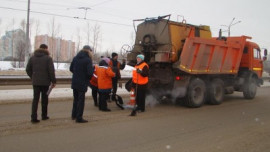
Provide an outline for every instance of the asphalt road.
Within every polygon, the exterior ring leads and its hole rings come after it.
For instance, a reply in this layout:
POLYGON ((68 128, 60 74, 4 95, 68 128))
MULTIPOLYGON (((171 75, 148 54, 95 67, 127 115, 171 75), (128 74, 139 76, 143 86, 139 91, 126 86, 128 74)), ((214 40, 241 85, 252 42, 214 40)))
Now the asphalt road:
POLYGON ((170 104, 157 105, 153 107, 147 107, 146 112, 142 113, 138 113, 136 117, 129 117, 130 109, 122 110, 116 107, 114 103, 108 104, 112 111, 107 113, 98 111, 93 105, 92 101, 87 101, 84 116, 90 122, 85 124, 78 124, 70 119, 70 114, 72 101, 58 102, 53 102, 49 103, 49 115, 52 119, 34 125, 30 123, 30 110, 31 104, 27 103, 21 104, 6 104, 0 105, 0 151, 5 152, 53 151, 78 152, 176 152, 270 152, 270 99, 269 97, 270 87, 258 88, 258 93, 256 99, 252 100, 244 100, 241 93, 226 96, 224 103, 217 106, 205 105, 201 108, 191 109, 180 105, 170 104))

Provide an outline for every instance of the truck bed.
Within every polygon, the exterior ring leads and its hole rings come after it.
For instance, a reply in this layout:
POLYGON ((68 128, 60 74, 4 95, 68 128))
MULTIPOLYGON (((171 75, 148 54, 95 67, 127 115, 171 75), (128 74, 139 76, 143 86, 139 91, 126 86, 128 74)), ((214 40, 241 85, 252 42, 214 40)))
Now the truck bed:
POLYGON ((240 37, 230 37, 225 40, 219 40, 216 38, 209 39, 194 37, 186 39, 180 58, 180 68, 181 70, 191 74, 236 74, 238 71, 244 47, 246 42, 247 36, 242 36, 240 37))

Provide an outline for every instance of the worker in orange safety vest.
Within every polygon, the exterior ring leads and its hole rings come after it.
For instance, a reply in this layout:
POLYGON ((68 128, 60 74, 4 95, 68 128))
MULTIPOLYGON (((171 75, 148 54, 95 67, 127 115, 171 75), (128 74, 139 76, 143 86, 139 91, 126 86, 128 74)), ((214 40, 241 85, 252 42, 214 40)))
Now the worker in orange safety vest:
POLYGON ((99 66, 96 70, 97 75, 98 79, 97 79, 98 84, 99 100, 99 110, 106 112, 112 111, 107 107, 107 101, 109 98, 109 94, 111 93, 112 85, 112 77, 115 77, 115 74, 109 66, 108 64, 110 60, 109 58, 102 58, 102 59, 99 64, 99 66))
POLYGON ((144 56, 143 54, 139 54, 138 56, 137 54, 137 63, 134 68, 133 72, 132 81, 132 85, 135 90, 136 98, 135 98, 137 106, 136 111, 143 112, 145 111, 145 106, 146 90, 148 85, 149 67, 147 63, 145 62, 144 61, 144 56))

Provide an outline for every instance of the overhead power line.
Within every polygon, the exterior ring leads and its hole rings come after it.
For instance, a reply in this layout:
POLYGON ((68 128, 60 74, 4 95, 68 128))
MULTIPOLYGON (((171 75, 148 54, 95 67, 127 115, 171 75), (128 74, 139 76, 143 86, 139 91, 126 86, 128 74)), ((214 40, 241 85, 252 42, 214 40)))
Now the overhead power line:
MULTIPOLYGON (((67 18, 76 19, 80 19, 85 20, 98 22, 103 23, 110 24, 119 25, 123 26, 132 27, 132 25, 113 22, 107 21, 98 20, 85 18, 75 17, 64 15, 49 13, 42 12, 36 11, 29 11, 32 13, 47 15, 60 17, 67 18)), ((28 10, 14 8, 6 7, 2 7, 0 6, 1 9, 6 9, 18 11, 24 11, 24 12, 28 10)))
POLYGON ((110 1, 114 1, 112 0, 106 0, 104 1, 103 1, 99 3, 95 4, 90 7, 93 7, 98 6, 106 3, 110 1))
MULTIPOLYGON (((31 4, 42 5, 49 6, 53 6, 62 7, 61 10, 79 9, 84 9, 85 13, 84 15, 84 19, 86 19, 86 16, 88 12, 90 9, 98 12, 102 14, 105 14, 110 16, 119 18, 124 19, 132 20, 133 19, 120 15, 119 15, 108 13, 108 11, 102 11, 98 9, 92 9, 95 8, 97 6, 103 5, 109 2, 114 1, 112 0, 105 0, 98 3, 91 5, 88 7, 77 7, 73 5, 61 4, 50 3, 46 2, 42 2, 32 1, 31 4)), ((27 3, 27 1, 25 0, 0 0, 1 1, 18 2, 23 3, 27 3)), ((45 7, 41 10, 58 10, 61 8, 57 8, 51 9, 45 7)), ((86 6, 90 5, 87 3, 82 4, 85 6, 86 6)))
MULTIPOLYGON (((66 7, 71 8, 75 6, 73 5, 68 5, 58 4, 52 3, 40 2, 36 2, 32 1, 31 4, 45 5, 48 6, 56 6, 63 7, 68 8, 66 7)), ((112 0, 107 0, 91 5, 90 6, 91 8, 102 5, 111 1, 114 1, 112 0)), ((23 3, 27 3, 27 0, 0 0, 1 1, 17 2, 23 3)), ((84 3, 87 5, 90 5, 88 4, 84 3)))
MULTIPOLYGON (((31 2, 31 4, 43 5, 50 6, 66 7, 72 7, 72 5, 67 5, 57 4, 53 3, 55 4, 50 3, 38 2, 31 2)), ((25 0, 0 0, 2 1, 17 2, 23 3, 27 3, 27 1, 25 0)))

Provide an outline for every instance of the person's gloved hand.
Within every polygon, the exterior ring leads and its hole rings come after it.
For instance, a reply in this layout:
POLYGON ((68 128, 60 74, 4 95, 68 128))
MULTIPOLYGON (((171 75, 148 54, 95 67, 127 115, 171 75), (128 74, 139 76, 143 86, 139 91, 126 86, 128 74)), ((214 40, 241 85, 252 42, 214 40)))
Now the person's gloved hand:
POLYGON ((138 69, 136 70, 138 74, 139 72, 141 75, 142 71, 143 70, 138 69))

